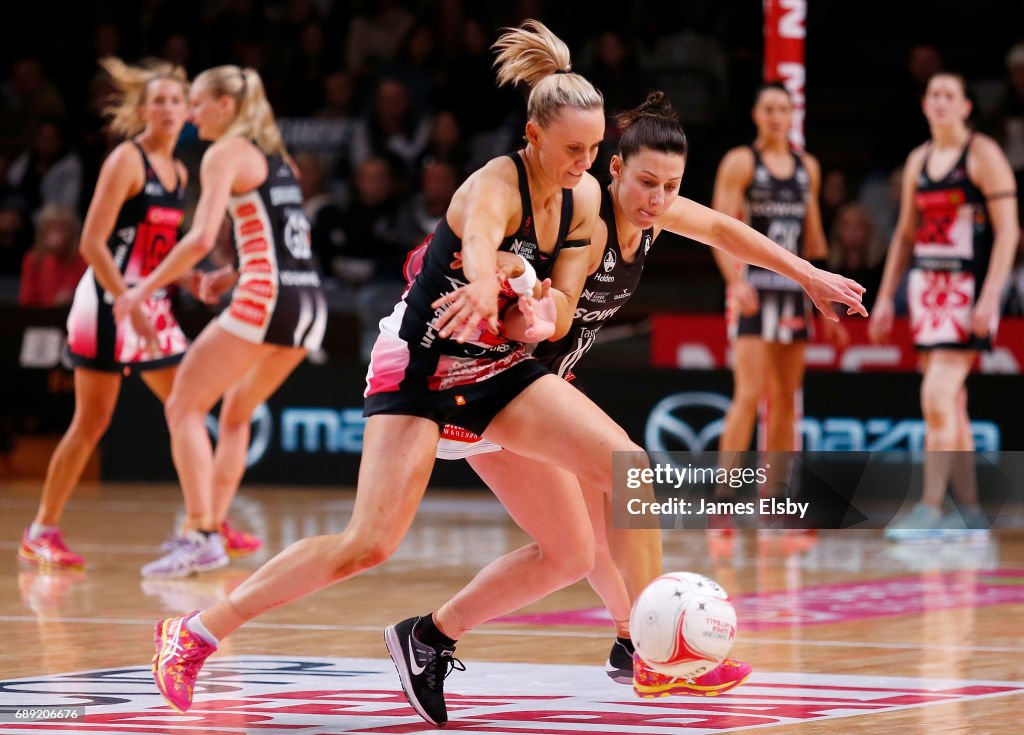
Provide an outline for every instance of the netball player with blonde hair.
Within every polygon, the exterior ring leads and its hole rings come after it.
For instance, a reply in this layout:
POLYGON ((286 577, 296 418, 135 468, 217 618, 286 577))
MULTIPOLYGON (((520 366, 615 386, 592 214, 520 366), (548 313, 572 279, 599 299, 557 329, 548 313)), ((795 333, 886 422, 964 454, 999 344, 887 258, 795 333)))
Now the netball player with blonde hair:
POLYGON ((144 577, 174 577, 223 566, 227 561, 219 527, 244 470, 251 415, 257 406, 274 392, 312 348, 319 348, 326 326, 326 307, 310 248, 309 225, 302 210, 302 195, 259 76, 254 70, 222 65, 205 71, 195 79, 190 96, 191 116, 201 139, 213 142, 204 154, 200 169, 201 191, 191 229, 158 268, 116 300, 115 315, 123 320, 156 290, 181 277, 213 248, 226 211, 232 220, 239 262, 238 277, 229 306, 203 330, 186 355, 165 406, 175 466, 185 499, 187 518, 185 531, 175 539, 168 554, 142 568, 144 577), (204 417, 222 399, 216 450, 212 448, 204 417))
POLYGON ((912 333, 923 373, 920 397, 926 428, 923 496, 910 512, 887 527, 886 536, 894 541, 971 529, 984 533, 990 524, 979 504, 973 454, 975 446, 967 408, 966 379, 980 352, 990 350, 997 326, 1002 293, 1020 240, 1015 179, 1007 158, 993 139, 969 130, 967 122, 971 108, 962 76, 941 72, 930 79, 921 105, 931 131, 930 140, 911 151, 904 168, 899 216, 868 331, 875 342, 887 339, 893 326, 893 295, 909 266, 908 298, 912 333), (943 512, 948 481, 952 482, 960 508, 943 512))
POLYGON ((162 402, 169 395, 178 364, 188 344, 175 319, 167 293, 162 289, 135 303, 118 324, 112 313, 113 300, 152 271, 175 245, 184 213, 186 169, 172 154, 187 117, 187 80, 183 69, 162 61, 131 66, 112 56, 101 62, 117 92, 108 110, 111 129, 127 138, 104 160, 83 227, 79 251, 90 266, 77 286, 68 319, 68 348, 74 369, 75 410, 72 422, 56 448, 48 466, 39 508, 32 524, 24 533, 17 556, 28 563, 57 568, 84 566, 84 559, 65 547, 59 525, 63 510, 98 442, 108 428, 118 398, 123 377, 136 372, 162 402))
MULTIPOLYGON (((571 72, 568 48, 542 24, 530 21, 502 36, 499 78, 502 83, 524 82, 531 87, 524 149, 489 162, 464 181, 435 231, 420 272, 390 317, 383 320, 367 377, 364 442, 355 506, 348 526, 341 534, 303 539, 284 550, 218 604, 196 615, 165 620, 158 624, 154 674, 158 687, 172 705, 183 711, 191 705, 194 681, 203 660, 216 649, 217 641, 259 614, 378 565, 396 550, 412 522, 430 476, 443 423, 460 424, 525 456, 562 467, 593 485, 611 491, 613 450, 640 452, 621 429, 581 393, 553 375, 525 352, 523 341, 535 336, 530 310, 536 296, 553 305, 554 337, 567 332, 588 266, 588 243, 598 217, 601 190, 588 172, 604 136, 603 99, 587 80, 571 72), (511 296, 496 276, 497 249, 517 252, 530 266, 529 273, 511 283, 511 296), (498 334, 499 316, 503 319, 506 337, 498 334)), ((579 493, 572 504, 551 509, 564 520, 564 546, 540 578, 508 593, 523 605, 584 576, 594 562, 594 536, 579 493)), ((660 533, 655 529, 631 533, 629 554, 648 569, 649 579, 660 573, 660 533)), ((452 659, 446 648, 424 665, 436 682, 452 659)), ((412 645, 412 629, 403 629, 403 648, 412 645)), ((433 720, 446 720, 442 697, 433 720)), ((203 99, 203 78, 196 81, 195 99, 203 99)), ((431 638, 428 619, 416 636, 431 638)), ((197 418, 194 433, 203 431, 197 418)))
MULTIPOLYGON (((834 300, 863 315, 861 286, 848 279, 816 268, 739 221, 679 195, 688 149, 686 137, 670 102, 662 92, 652 92, 641 105, 618 116, 619 144, 610 164, 611 184, 603 191, 600 218, 593 236, 586 279, 570 331, 562 339, 537 343, 532 355, 558 376, 573 382, 578 364, 594 344, 600 329, 612 316, 611 305, 625 305, 639 285, 649 251, 665 230, 714 246, 745 263, 751 262, 788 276, 801 285, 829 320, 837 319, 831 305, 834 300)), ((447 427, 438 452, 439 459, 465 458, 533 539, 534 544, 490 563, 477 577, 429 616, 434 626, 453 642, 484 622, 511 611, 519 602, 507 588, 528 585, 541 574, 547 559, 557 558, 557 548, 563 543, 561 517, 550 510, 579 496, 582 484, 567 471, 524 457, 455 427, 447 427)), ((596 544, 595 565, 587 577, 615 621, 617 637, 605 670, 616 682, 632 684, 639 697, 671 695, 717 696, 741 684, 751 672, 749 664, 726 659, 716 668, 689 679, 660 676, 635 655, 628 626, 631 602, 649 581, 619 551, 623 540, 635 531, 608 527, 604 490, 583 484, 582 490, 592 521, 596 544)), ((507 272, 516 273, 507 253, 498 253, 507 272)))

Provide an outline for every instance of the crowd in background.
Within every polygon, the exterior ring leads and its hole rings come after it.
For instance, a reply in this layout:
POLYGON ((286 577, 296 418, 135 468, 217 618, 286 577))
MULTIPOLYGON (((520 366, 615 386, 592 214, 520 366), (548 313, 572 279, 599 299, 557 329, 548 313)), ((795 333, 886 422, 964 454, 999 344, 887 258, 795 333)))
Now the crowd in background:
MULTIPOLYGON (((372 316, 390 308, 401 289, 401 261, 435 225, 464 176, 489 158, 515 148, 521 140, 525 107, 518 91, 496 89, 490 47, 501 28, 529 16, 540 17, 571 44, 577 69, 603 91, 608 115, 637 104, 651 88, 664 88, 681 114, 693 147, 682 193, 707 204, 718 159, 728 147, 750 140, 749 107, 761 73, 761 18, 747 8, 704 0, 672 4, 639 3, 608 20, 580 11, 581 3, 495 2, 482 7, 457 0, 356 2, 227 0, 219 2, 149 0, 95 11, 57 61, 51 44, 27 43, 7 49, 0 93, 0 298, 38 307, 67 303, 84 266, 74 246, 101 162, 117 141, 104 127, 103 108, 112 86, 96 62, 109 54, 130 60, 156 55, 184 66, 191 75, 214 64, 231 63, 256 68, 262 76, 288 146, 300 170, 315 251, 329 283, 333 307, 372 316)), ((947 65, 939 44, 903 42, 900 68, 890 70, 891 85, 875 89, 886 120, 859 159, 821 132, 836 104, 822 86, 817 113, 815 76, 808 80, 808 146, 823 163, 822 209, 831 248, 831 266, 867 285, 869 307, 897 212, 900 165, 910 149, 929 135, 917 101, 929 76, 947 65)), ((1024 175, 1024 45, 1006 44, 999 69, 975 69, 969 80, 975 103, 974 125, 998 138, 1021 180, 1024 175)), ((656 277, 681 283, 719 280, 711 260, 689 257, 682 241, 658 246, 668 252, 656 277)), ((679 289, 679 301, 658 301, 662 311, 721 309, 719 296, 694 303, 694 289, 679 289)), ((187 128, 178 147, 182 158, 194 168, 203 152, 194 130, 187 128)), ((1024 279, 1019 264, 1006 298, 1006 312, 1021 314, 1024 279)), ((616 130, 609 124, 606 145, 592 172, 605 179, 616 130)), ((809 39, 809 68, 813 69, 814 47, 809 39)))

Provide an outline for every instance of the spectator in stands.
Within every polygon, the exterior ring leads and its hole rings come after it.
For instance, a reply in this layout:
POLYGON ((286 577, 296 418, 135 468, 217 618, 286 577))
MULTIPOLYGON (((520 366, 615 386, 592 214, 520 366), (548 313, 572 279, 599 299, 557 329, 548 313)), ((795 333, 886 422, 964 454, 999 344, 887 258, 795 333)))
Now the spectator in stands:
POLYGON ((343 209, 329 238, 330 248, 323 255, 324 270, 332 274, 343 284, 358 287, 374 279, 402 280, 401 267, 406 250, 393 239, 392 232, 397 206, 395 164, 385 158, 375 157, 366 160, 356 168, 351 199, 343 209))
POLYGON ((442 162, 451 165, 461 178, 469 174, 470 155, 460 123, 454 113, 449 110, 440 110, 433 115, 430 139, 418 165, 419 170, 433 162, 442 162))
POLYGON ((351 159, 354 166, 359 167, 370 158, 388 155, 397 156, 403 164, 406 175, 413 173, 420 158, 428 144, 431 128, 430 118, 417 106, 405 84, 394 78, 384 77, 379 80, 370 111, 356 121, 353 134, 351 159))
MULTIPOLYGON (((331 260, 344 243, 344 230, 342 226, 343 212, 338 199, 329 189, 322 157, 310 152, 302 152, 295 155, 295 162, 299 170, 299 181, 303 196, 303 210, 311 227, 311 243, 322 273, 326 274, 328 283, 334 280, 331 269, 331 260)), ((333 289, 327 289, 328 295, 333 289)))
POLYGON ((282 113, 287 116, 310 116, 323 105, 324 81, 329 65, 327 46, 321 24, 315 20, 307 23, 301 30, 294 48, 287 49, 284 61, 285 67, 284 75, 282 113))
POLYGON ((993 125, 993 133, 1007 157, 1014 172, 1018 191, 1022 191, 1024 184, 1024 43, 1019 43, 1011 48, 1006 57, 1006 90, 998 106, 993 125))
MULTIPOLYGON (((498 90, 493 83, 492 57, 490 53, 490 44, 492 40, 479 20, 467 19, 462 25, 459 43, 448 66, 457 72, 457 83, 453 81, 447 90, 443 104, 454 112, 468 140, 490 132, 501 126, 510 111, 518 110, 520 105, 517 93, 506 88, 498 90)), ((488 160, 495 153, 490 150, 481 153, 482 162, 488 160)), ((518 125, 516 129, 520 136, 524 126, 518 125)))
POLYGON ((835 214, 830 230, 829 269, 843 274, 861 284, 867 289, 863 296, 863 302, 870 312, 881 278, 883 265, 883 250, 881 241, 878 237, 869 210, 860 202, 848 202, 841 205, 835 214))
POLYGON ((64 116, 66 112, 65 104, 55 85, 48 79, 39 60, 33 57, 23 57, 14 61, 10 77, 0 90, 0 138, 15 150, 24 149, 31 145, 36 129, 45 120, 64 116))
POLYGON ((364 9, 353 17, 350 24, 347 42, 347 54, 348 68, 360 75, 370 75, 382 61, 392 60, 396 57, 402 40, 415 23, 415 17, 403 4, 400 0, 375 0, 364 4, 364 9))
POLYGON ((83 166, 80 156, 68 147, 61 121, 53 119, 40 124, 31 148, 22 152, 13 162, 8 172, 8 182, 26 202, 34 213, 46 204, 57 204, 77 211, 82 187, 83 166))
POLYGON ((822 177, 820 203, 823 227, 826 232, 831 231, 833 221, 840 208, 850 200, 850 193, 847 178, 844 172, 838 169, 834 169, 824 173, 822 177))
POLYGON ((435 95, 446 83, 446 73, 437 48, 435 30, 430 24, 420 21, 412 26, 401 41, 397 55, 393 61, 383 63, 380 68, 380 75, 398 79, 407 87, 416 105, 422 108, 427 108, 436 103, 435 95))
POLYGON ((78 249, 81 224, 74 210, 58 204, 48 204, 40 211, 36 227, 35 243, 23 259, 19 297, 19 304, 24 306, 47 307, 68 304, 72 301, 75 289, 87 266, 78 249))
MULTIPOLYGON (((610 116, 633 107, 637 98, 641 98, 654 88, 654 80, 639 63, 633 49, 620 30, 614 29, 606 29, 593 40, 593 61, 586 66, 585 73, 601 91, 605 100, 605 109, 610 116)), ((617 126, 610 126, 606 134, 616 138, 619 132, 617 126)))
POLYGON ((463 178, 455 167, 449 162, 439 159, 428 162, 423 168, 420 175, 420 191, 404 201, 397 212, 392 232, 396 241, 406 249, 411 249, 420 244, 429 233, 433 232, 438 222, 447 210, 453 196, 463 178))
POLYGON ((876 137, 878 145, 873 157, 875 164, 883 166, 887 170, 903 162, 907 151, 926 141, 931 133, 921 113, 921 104, 929 80, 946 66, 940 50, 932 43, 918 42, 911 45, 907 51, 905 73, 890 89, 889 98, 880 107, 883 117, 879 122, 879 133, 876 137))

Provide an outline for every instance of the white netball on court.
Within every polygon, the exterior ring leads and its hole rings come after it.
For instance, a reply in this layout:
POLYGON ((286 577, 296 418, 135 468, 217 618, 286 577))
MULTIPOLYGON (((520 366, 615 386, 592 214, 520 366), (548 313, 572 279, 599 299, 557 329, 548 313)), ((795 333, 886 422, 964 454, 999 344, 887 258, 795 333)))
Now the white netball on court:
POLYGON ((735 639, 737 624, 736 612, 725 590, 711 578, 689 572, 675 572, 660 576, 646 587, 634 603, 630 618, 630 633, 637 652, 650 667, 662 674, 682 678, 699 677, 715 668, 729 653, 735 639))

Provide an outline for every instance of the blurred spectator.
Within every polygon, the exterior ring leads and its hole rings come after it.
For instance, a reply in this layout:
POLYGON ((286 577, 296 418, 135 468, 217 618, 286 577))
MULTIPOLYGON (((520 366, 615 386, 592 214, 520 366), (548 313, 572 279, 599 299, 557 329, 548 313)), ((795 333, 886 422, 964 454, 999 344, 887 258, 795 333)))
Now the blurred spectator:
MULTIPOLYGON (((997 110, 993 133, 1001 145, 1015 173, 1018 194, 1024 190, 1024 43, 1019 43, 1011 48, 1006 57, 1006 90, 997 110)), ((1021 200, 1018 195, 1018 205, 1019 209, 1021 200)))
POLYGON ((927 122, 921 110, 921 104, 928 81, 933 75, 945 68, 945 63, 942 55, 937 47, 928 43, 915 43, 907 50, 904 77, 888 87, 888 99, 881 108, 884 119, 880 121, 875 165, 890 170, 892 166, 904 163, 907 152, 929 139, 930 133, 927 122))
POLYGON ((207 49, 205 55, 208 64, 238 63, 243 66, 251 64, 244 58, 247 54, 246 48, 265 41, 269 35, 267 19, 263 11, 262 4, 253 0, 226 0, 206 30, 207 49))
POLYGON ((65 105, 56 87, 46 76, 38 59, 30 56, 13 61, 11 75, 0 90, 0 138, 13 150, 24 149, 30 145, 38 127, 44 120, 62 117, 66 113, 65 105))
MULTIPOLYGON (((584 75, 602 92, 605 102, 605 109, 609 116, 634 107, 654 88, 654 79, 640 65, 630 44, 618 30, 610 29, 602 32, 593 42, 593 59, 585 68, 584 75)), ((617 131, 616 127, 610 124, 609 131, 617 131)))
POLYGON ((322 107, 324 99, 324 81, 328 65, 326 43, 322 26, 319 22, 311 21, 301 28, 295 49, 291 49, 285 61, 286 68, 281 101, 282 112, 291 116, 309 116, 322 107))
POLYGON ((441 110, 434 115, 428 144, 421 158, 420 167, 436 162, 443 162, 452 166, 460 178, 468 175, 469 151, 465 143, 459 121, 451 111, 441 110))
POLYGON ((408 89, 416 105, 425 110, 435 103, 435 93, 445 85, 446 77, 441 58, 436 46, 436 32, 430 24, 423 22, 416 22, 409 30, 401 41, 397 55, 393 61, 381 63, 378 74, 383 77, 392 77, 402 82, 408 89))
POLYGON ((350 23, 347 44, 348 68, 360 75, 371 75, 380 62, 393 60, 397 55, 401 42, 415 22, 415 16, 398 0, 373 0, 364 4, 363 12, 356 12, 350 23))
POLYGON ((840 207, 851 199, 846 175, 840 170, 833 169, 825 173, 822 178, 820 197, 820 207, 824 232, 830 232, 833 220, 840 207))
POLYGON ((183 33, 170 33, 163 41, 160 48, 160 57, 177 66, 183 67, 190 76, 195 72, 192 62, 192 48, 188 36, 183 33))
POLYGON ((901 193, 903 166, 899 165, 883 174, 870 175, 860 187, 858 199, 867 207, 871 215, 876 232, 883 243, 888 244, 898 220, 901 193))
POLYGON ((15 203, 9 200, 0 202, 0 278, 17 279, 20 275, 23 259, 31 243, 31 232, 22 209, 15 203))
POLYGON ((294 154, 305 152, 316 154, 320 160, 329 185, 335 181, 339 182, 333 188, 343 192, 346 188, 342 182, 350 178, 351 174, 350 158, 355 124, 353 109, 354 85, 352 75, 345 71, 341 70, 329 73, 323 81, 324 106, 311 117, 284 117, 277 121, 287 147, 294 154))
POLYGON ((334 70, 324 78, 323 87, 323 105, 316 113, 317 117, 339 120, 352 120, 355 116, 355 84, 352 75, 344 70, 334 70))
POLYGON ((303 196, 303 208, 311 227, 311 244, 321 267, 321 271, 331 276, 331 261, 344 245, 343 214, 339 200, 329 191, 323 158, 311 152, 303 152, 295 155, 295 162, 299 170, 299 181, 303 196))
POLYGON ((64 305, 72 301, 75 289, 88 266, 79 253, 80 222, 74 210, 57 204, 50 204, 43 207, 37 220, 35 241, 31 250, 24 255, 18 304, 25 306, 44 307, 64 305))
POLYGON ((434 160, 423 167, 420 177, 420 191, 410 198, 405 200, 397 212, 392 232, 399 244, 407 250, 418 246, 428 234, 433 232, 440 218, 444 215, 462 179, 457 169, 448 162, 441 160, 434 160))
POLYGON ((492 65, 494 58, 490 50, 491 38, 480 21, 469 18, 462 25, 460 43, 449 66, 454 72, 449 86, 446 90, 442 105, 454 112, 468 140, 481 133, 494 130, 502 124, 507 113, 521 105, 518 93, 507 88, 497 89, 492 65))
POLYGON ((867 289, 863 298, 864 305, 870 310, 879 286, 884 265, 882 245, 877 235, 869 210, 860 202, 848 202, 838 208, 830 232, 830 248, 829 265, 830 269, 858 282, 867 289))
MULTIPOLYGON (((109 76, 103 69, 98 69, 87 86, 87 98, 81 116, 79 135, 82 166, 82 189, 87 192, 92 190, 97 180, 102 163, 121 139, 119 135, 109 129, 104 111, 115 91, 113 84, 109 76)), ((81 197, 81 206, 80 213, 84 216, 88 206, 89 196, 81 197)))
POLYGON ((352 198, 344 207, 338 220, 327 238, 331 248, 323 254, 322 263, 326 271, 333 274, 341 283, 359 287, 372 279, 401 280, 401 268, 406 252, 405 248, 395 240, 392 233, 395 215, 398 207, 394 166, 387 158, 372 156, 357 166, 353 180, 352 198))
POLYGON ((62 126, 56 119, 42 123, 38 128, 31 148, 23 152, 13 161, 8 172, 8 182, 24 200, 33 213, 46 204, 60 204, 77 212, 82 188, 83 165, 79 155, 68 147, 62 126))
POLYGON ((404 175, 408 176, 414 171, 427 145, 431 129, 430 119, 414 102, 407 87, 400 80, 384 77, 379 82, 369 112, 356 121, 353 136, 351 157, 353 165, 357 167, 370 158, 388 155, 396 156, 404 165, 404 175))

